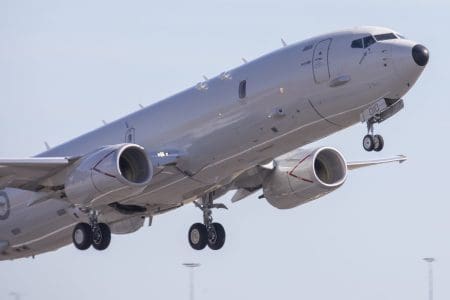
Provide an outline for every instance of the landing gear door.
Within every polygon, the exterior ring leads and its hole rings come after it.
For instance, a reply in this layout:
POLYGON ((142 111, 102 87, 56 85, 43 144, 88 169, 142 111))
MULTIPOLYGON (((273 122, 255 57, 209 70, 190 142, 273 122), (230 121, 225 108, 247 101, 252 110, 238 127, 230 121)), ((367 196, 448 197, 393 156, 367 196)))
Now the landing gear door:
POLYGON ((317 43, 314 49, 313 58, 313 63, 312 65, 313 69, 313 73, 314 79, 317 84, 330 80, 329 64, 328 59, 329 50, 331 42, 331 39, 326 39, 317 43))

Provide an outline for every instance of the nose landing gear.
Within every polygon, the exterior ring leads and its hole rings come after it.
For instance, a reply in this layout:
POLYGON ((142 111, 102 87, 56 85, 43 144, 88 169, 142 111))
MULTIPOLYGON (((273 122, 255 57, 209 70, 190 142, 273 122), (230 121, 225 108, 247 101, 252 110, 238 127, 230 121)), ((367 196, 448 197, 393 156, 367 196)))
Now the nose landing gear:
POLYGON ((364 136, 363 141, 363 148, 367 151, 374 151, 378 152, 382 150, 384 146, 384 140, 382 136, 377 134, 378 135, 373 135, 373 123, 367 122, 368 132, 368 134, 364 136))
POLYGON ((403 99, 391 99, 383 98, 370 105, 361 113, 360 118, 362 122, 367 124, 367 135, 364 136, 363 141, 363 148, 367 151, 374 151, 378 152, 382 150, 384 146, 384 138, 380 135, 374 135, 374 130, 373 128, 375 123, 381 123, 394 115, 400 111, 404 106, 403 99))
POLYGON ((198 208, 202 210, 203 214, 203 223, 196 223, 191 226, 188 233, 188 237, 189 243, 193 249, 198 250, 203 250, 207 244, 209 248, 213 250, 218 250, 222 248, 225 242, 226 235, 224 227, 219 223, 213 222, 212 213, 212 208, 228 208, 223 204, 213 204, 213 198, 214 194, 212 192, 207 194, 202 197, 201 203, 195 201, 194 203, 198 208))

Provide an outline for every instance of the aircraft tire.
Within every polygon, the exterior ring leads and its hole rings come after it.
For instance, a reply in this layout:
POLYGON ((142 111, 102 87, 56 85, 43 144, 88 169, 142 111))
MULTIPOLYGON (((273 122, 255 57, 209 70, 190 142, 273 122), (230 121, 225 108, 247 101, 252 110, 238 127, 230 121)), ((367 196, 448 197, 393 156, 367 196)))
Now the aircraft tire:
POLYGON ((101 251, 106 249, 109 245, 111 240, 111 233, 110 229, 108 225, 104 223, 100 223, 96 226, 98 226, 97 232, 93 232, 92 243, 93 247, 97 250, 101 251))
POLYGON ((86 223, 78 223, 75 227, 72 234, 72 239, 73 243, 77 249, 81 250, 85 250, 89 248, 91 246, 92 242, 92 229, 90 225, 86 223))
POLYGON ((215 236, 213 237, 209 237, 208 240, 208 245, 210 249, 214 250, 218 250, 222 248, 225 242, 226 236, 225 230, 223 226, 219 223, 212 223, 213 228, 214 226, 215 236))
POLYGON ((374 150, 375 143, 374 138, 372 135, 368 134, 369 135, 364 136, 363 141, 363 148, 367 151, 369 152, 374 150))
POLYGON ((205 248, 208 242, 208 235, 207 230, 205 225, 201 223, 194 223, 190 228, 188 233, 188 237, 189 243, 192 248, 196 250, 201 250, 205 248))
POLYGON ((382 136, 380 135, 374 135, 373 140, 374 138, 374 151, 379 152, 384 148, 384 140, 382 136))

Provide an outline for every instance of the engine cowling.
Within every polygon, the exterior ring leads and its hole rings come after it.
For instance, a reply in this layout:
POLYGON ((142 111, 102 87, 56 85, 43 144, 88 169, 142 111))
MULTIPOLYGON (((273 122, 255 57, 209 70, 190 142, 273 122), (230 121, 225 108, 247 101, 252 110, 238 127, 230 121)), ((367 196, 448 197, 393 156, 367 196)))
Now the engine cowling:
POLYGON ((347 168, 345 159, 336 149, 328 147, 322 147, 314 150, 301 150, 290 157, 275 161, 275 167, 272 173, 263 181, 263 189, 264 195, 268 202, 273 206, 280 209, 289 209, 321 197, 339 187, 345 182, 347 174, 347 168))
POLYGON ((108 202, 117 201, 117 197, 123 197, 132 196, 140 193, 149 183, 153 175, 153 170, 152 165, 147 155, 141 146, 134 144, 119 144, 105 146, 83 157, 75 164, 65 180, 65 192, 70 202, 81 205, 85 205, 89 203, 91 205, 108 204, 108 202))

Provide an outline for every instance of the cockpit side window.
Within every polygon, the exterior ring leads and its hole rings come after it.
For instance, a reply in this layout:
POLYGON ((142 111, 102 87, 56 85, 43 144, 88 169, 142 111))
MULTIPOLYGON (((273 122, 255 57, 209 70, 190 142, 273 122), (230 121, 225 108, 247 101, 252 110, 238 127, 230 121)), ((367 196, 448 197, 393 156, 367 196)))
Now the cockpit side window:
POLYGON ((371 36, 368 36, 364 37, 363 42, 364 40, 364 48, 366 48, 370 46, 376 42, 374 38, 372 37, 374 36, 369 35, 371 36))
POLYGON ((363 48, 363 43, 362 39, 358 39, 353 41, 352 40, 351 47, 352 48, 363 48))
POLYGON ((388 40, 393 39, 397 39, 397 36, 393 33, 384 33, 386 34, 381 34, 375 35, 375 39, 378 41, 388 40))

